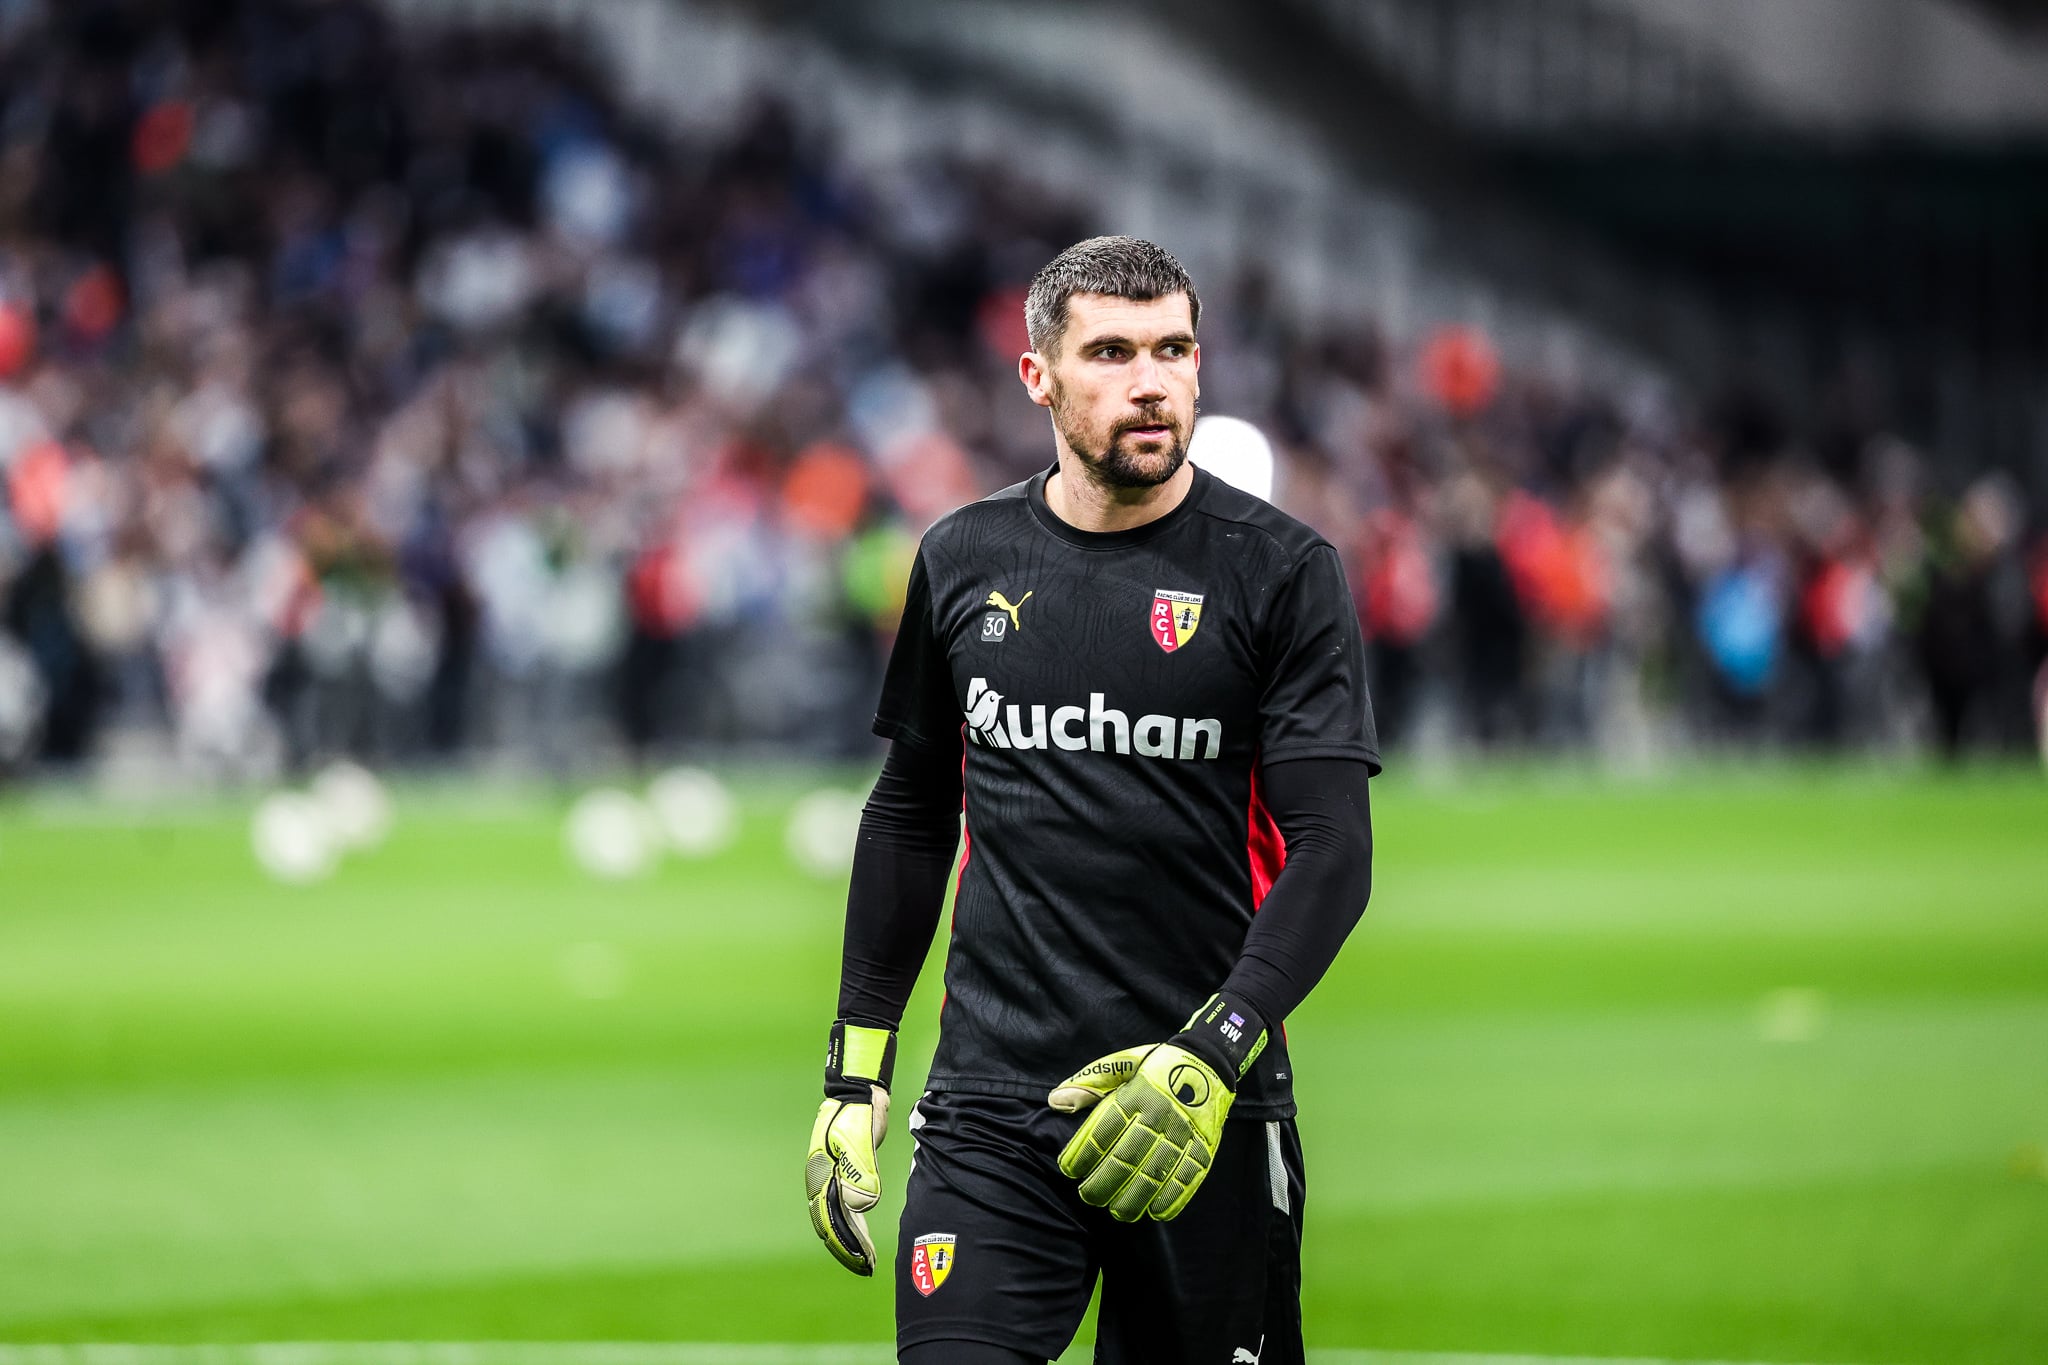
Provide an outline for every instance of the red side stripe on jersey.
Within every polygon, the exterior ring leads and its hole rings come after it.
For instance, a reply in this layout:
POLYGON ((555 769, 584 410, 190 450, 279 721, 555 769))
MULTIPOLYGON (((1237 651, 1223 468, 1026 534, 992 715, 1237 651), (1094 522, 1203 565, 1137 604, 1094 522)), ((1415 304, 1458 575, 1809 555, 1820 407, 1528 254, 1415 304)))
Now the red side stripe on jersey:
MULTIPOLYGON (((948 951, 950 956, 951 939, 957 927, 957 905, 959 893, 972 850, 971 829, 966 813, 965 796, 966 774, 966 728, 964 721, 961 728, 962 744, 962 852, 956 871, 954 902, 949 918, 949 938, 948 951)), ((943 1011, 950 993, 942 991, 940 1013, 943 1018, 943 1011)))
POLYGON ((961 764, 962 786, 961 811, 962 815, 962 853, 956 872, 955 902, 952 917, 957 920, 957 903, 960 880, 964 875, 972 851, 971 826, 967 816, 965 798, 967 757, 965 727, 963 722, 962 729, 962 759, 961 764))
POLYGON ((1254 910, 1260 906, 1283 868, 1286 858, 1285 840, 1264 803, 1259 789, 1257 765, 1255 760, 1251 777, 1247 824, 1247 856, 1251 874, 1254 910))

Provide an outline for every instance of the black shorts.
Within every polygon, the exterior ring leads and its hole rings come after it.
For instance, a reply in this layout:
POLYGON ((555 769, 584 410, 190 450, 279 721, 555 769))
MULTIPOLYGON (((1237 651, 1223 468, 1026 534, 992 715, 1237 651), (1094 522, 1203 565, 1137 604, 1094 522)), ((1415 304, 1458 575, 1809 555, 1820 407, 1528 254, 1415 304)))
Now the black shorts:
POLYGON ((948 1092, 926 1094, 915 1107, 909 1124, 915 1145, 896 1257, 898 1348, 945 1340, 992 1343, 1051 1361, 1067 1348, 1083 1318, 1098 1272, 1103 1280, 1095 1361, 1124 1365, 1169 1361, 1219 1365, 1299 1365, 1304 1360, 1299 1299, 1305 1173, 1294 1121, 1229 1120, 1211 1172, 1186 1209, 1174 1221, 1124 1224, 1081 1202, 1076 1182, 1058 1171, 1058 1155, 1080 1121, 1028 1100, 948 1092))

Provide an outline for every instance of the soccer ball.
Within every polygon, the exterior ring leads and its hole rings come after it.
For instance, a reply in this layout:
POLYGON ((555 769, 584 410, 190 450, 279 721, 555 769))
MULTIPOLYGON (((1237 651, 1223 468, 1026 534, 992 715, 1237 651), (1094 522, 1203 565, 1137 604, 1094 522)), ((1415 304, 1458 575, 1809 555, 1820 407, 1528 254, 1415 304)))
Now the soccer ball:
POLYGON ((721 851, 732 843, 738 831, 738 810, 724 784, 710 772, 692 767, 677 767, 657 776, 648 788, 647 802, 660 829, 670 847, 684 857, 706 857, 721 851))
POLYGON ((859 796, 836 789, 820 789, 803 796, 793 807, 786 832, 785 845, 794 862, 807 873, 820 878, 835 879, 844 876, 851 868, 863 803, 859 796))
POLYGON ((325 810, 317 800, 296 792, 279 792, 266 797, 256 808, 251 829, 251 847, 260 867, 275 880, 290 884, 306 884, 323 879, 334 871, 340 853, 325 810))
POLYGON ((634 794, 615 789, 598 789, 585 794, 570 808, 565 827, 565 842, 574 861, 589 874, 609 880, 627 879, 646 872, 658 852, 660 836, 652 815, 634 794))
POLYGON ((340 760, 323 769, 311 783, 311 795, 323 812, 336 843, 344 850, 362 850, 381 843, 391 826, 390 800, 380 779, 360 765, 340 760))

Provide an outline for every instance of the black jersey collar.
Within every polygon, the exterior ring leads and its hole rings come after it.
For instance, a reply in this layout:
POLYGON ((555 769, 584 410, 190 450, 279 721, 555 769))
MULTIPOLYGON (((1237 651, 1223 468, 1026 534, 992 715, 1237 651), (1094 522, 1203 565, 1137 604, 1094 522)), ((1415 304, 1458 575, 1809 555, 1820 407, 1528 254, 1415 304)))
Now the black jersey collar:
POLYGON ((1144 542, 1166 531, 1186 518, 1205 497, 1212 477, 1200 467, 1194 467, 1193 481, 1187 494, 1179 504, 1162 516, 1139 526, 1117 531, 1101 532, 1086 531, 1066 523, 1050 509, 1045 496, 1046 484, 1059 467, 1057 462, 1029 480, 1028 499, 1032 512, 1043 527, 1058 538, 1083 549, 1113 549, 1144 542))

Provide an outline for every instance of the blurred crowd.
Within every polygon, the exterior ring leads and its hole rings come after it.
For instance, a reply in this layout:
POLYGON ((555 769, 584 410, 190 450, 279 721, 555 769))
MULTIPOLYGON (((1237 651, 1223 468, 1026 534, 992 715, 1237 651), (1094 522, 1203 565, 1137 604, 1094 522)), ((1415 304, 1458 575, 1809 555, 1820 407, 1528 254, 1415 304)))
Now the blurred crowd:
MULTIPOLYGON (((1014 379, 1028 278, 1059 247, 1101 229, 1084 201, 983 165, 936 161, 860 170, 791 111, 763 100, 717 138, 685 137, 620 104, 581 46, 545 29, 400 31, 367 0, 0 0, 0 772, 88 763, 119 745, 155 745, 185 773, 260 778, 341 752, 384 764, 497 754, 558 769, 699 747, 869 754, 866 726, 918 533, 940 514, 1049 462, 1051 433, 1014 379)), ((1408 338, 1291 307, 1256 260, 1204 285, 1204 406, 1257 422, 1279 451, 1278 501, 1331 536, 1351 563, 1386 746, 1649 749, 1769 743, 1958 751, 2027 741, 2048 641, 2048 547, 2012 482, 1994 474, 1956 487, 1848 385, 1826 430, 1787 431, 1761 399, 1596 385, 1562 356, 1502 357, 1483 331, 1451 324, 1408 338)))

